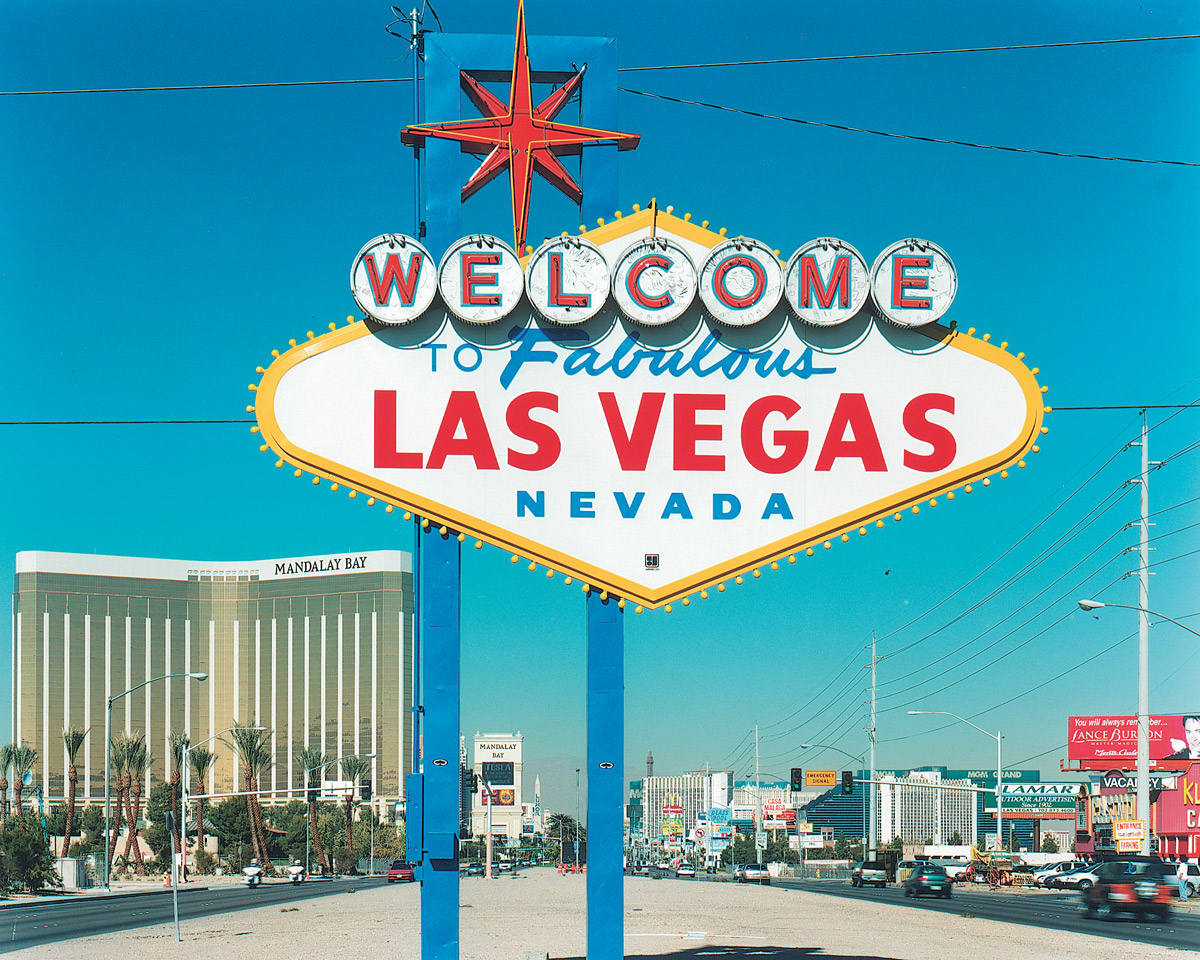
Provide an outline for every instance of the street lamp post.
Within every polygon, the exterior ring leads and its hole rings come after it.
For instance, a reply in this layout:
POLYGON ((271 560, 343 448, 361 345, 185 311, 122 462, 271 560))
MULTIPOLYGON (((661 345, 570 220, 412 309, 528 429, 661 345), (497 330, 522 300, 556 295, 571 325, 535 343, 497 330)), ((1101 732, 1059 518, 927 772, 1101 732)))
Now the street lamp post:
MULTIPOLYGON (((187 828, 187 802, 189 775, 188 754, 193 750, 231 730, 235 727, 231 726, 194 744, 189 744, 182 753, 181 788, 181 822, 183 860, 186 864, 187 828)), ((177 942, 182 942, 179 929, 178 912, 178 889, 180 865, 177 861, 174 848, 172 852, 173 870, 172 874, 174 918, 175 931, 177 942)), ((198 831, 203 838, 203 824, 198 822, 198 831)), ((258 726, 249 729, 261 731, 267 728, 258 726)))
POLYGON ((1138 818, 1143 820, 1144 826, 1140 850, 1144 856, 1149 853, 1149 810, 1150 802, 1149 779, 1149 700, 1148 677, 1148 626, 1145 619, 1149 614, 1172 623, 1200 637, 1200 632, 1172 618, 1151 610, 1142 605, 1137 606, 1083 599, 1076 602, 1081 609, 1088 612, 1109 607, 1115 607, 1138 611, 1139 618, 1138 693, 1138 718, 1136 771, 1137 783, 1136 790, 1138 818))
MULTIPOLYGON (((307 793, 310 788, 310 774, 316 771, 337 763, 352 756, 360 756, 364 759, 374 759, 377 754, 358 754, 341 756, 304 770, 303 775, 305 786, 305 796, 307 805, 307 793)), ((311 818, 306 813, 306 846, 305 871, 306 877, 310 872, 311 818)), ((372 870, 374 853, 373 844, 373 821, 372 824, 372 837, 371 864, 372 870)))
POLYGON ((999 850, 1004 851, 1003 821, 1002 816, 1003 794, 1002 733, 999 731, 994 735, 966 719, 948 711, 919 711, 909 710, 908 715, 942 715, 949 716, 963 723, 996 740, 997 746, 996 818, 999 850))
MULTIPOLYGON (((823 744, 800 744, 801 749, 819 748, 832 750, 856 761, 861 765, 865 762, 865 755, 856 756, 840 748, 821 743, 823 744)), ((867 848, 868 838, 873 832, 868 830, 867 798, 869 793, 864 789, 863 858, 867 859, 869 855, 867 848)), ((867 785, 870 789, 870 804, 870 820, 873 824, 875 815, 874 794, 874 782, 867 785)))
POLYGON ((111 859, 109 855, 111 810, 111 730, 112 708, 114 702, 151 683, 161 680, 179 677, 186 677, 202 682, 208 680, 208 674, 204 672, 179 672, 148 679, 117 694, 108 696, 106 700, 105 741, 105 830, 104 841, 105 863, 105 885, 107 893, 111 893, 111 859))

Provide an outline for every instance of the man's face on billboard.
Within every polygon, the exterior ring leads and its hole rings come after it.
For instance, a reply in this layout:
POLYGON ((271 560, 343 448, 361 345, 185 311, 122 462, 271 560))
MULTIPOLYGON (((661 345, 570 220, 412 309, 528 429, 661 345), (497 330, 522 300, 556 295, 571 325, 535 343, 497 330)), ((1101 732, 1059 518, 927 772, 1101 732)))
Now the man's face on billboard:
POLYGON ((1200 721, 1195 718, 1188 718, 1184 723, 1184 729, 1189 751, 1192 757, 1200 757, 1200 721))

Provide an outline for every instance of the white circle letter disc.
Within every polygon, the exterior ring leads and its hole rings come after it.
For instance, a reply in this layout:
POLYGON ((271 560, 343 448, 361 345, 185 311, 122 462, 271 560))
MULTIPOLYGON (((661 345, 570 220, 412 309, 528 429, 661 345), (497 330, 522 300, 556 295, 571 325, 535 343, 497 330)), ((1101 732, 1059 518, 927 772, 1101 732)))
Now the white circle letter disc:
POLYGON ((866 301, 870 288, 870 272, 864 258, 853 246, 835 238, 820 238, 806 243, 793 254, 786 267, 784 288, 791 307, 799 318, 813 325, 830 326, 843 322, 856 314, 866 301))
POLYGON ((747 326, 762 320, 778 303, 783 291, 783 276, 781 267, 773 252, 759 241, 746 238, 737 238, 724 241, 711 250, 701 271, 700 284, 701 298, 713 317, 726 325, 747 326))
POLYGON ((533 308, 550 320, 563 325, 583 323, 597 313, 607 299, 609 288, 609 267, 599 249, 587 239, 560 235, 547 240, 530 256, 525 269, 526 290, 533 308))
POLYGON ((524 290, 524 273, 516 254, 507 244, 495 237, 479 235, 460 239, 448 249, 439 267, 438 284, 443 299, 449 309, 462 320, 478 324, 491 323, 505 316, 515 308, 524 290))
POLYGON ((613 295, 621 309, 631 320, 649 326, 663 325, 678 319, 688 307, 695 295, 697 283, 696 268, 682 247, 667 238, 652 237, 637 241, 622 254, 613 270, 612 283, 613 295))
POLYGON ((909 239, 892 244, 881 253, 871 268, 872 292, 876 305, 884 317, 900 326, 913 327, 925 325, 941 318, 952 304, 957 288, 957 274, 953 262, 945 251, 929 240, 909 239))
POLYGON ((427 250, 413 238, 399 234, 378 236, 363 247, 355 258, 351 272, 351 290, 357 304, 367 315, 384 324, 397 325, 409 322, 422 314, 432 301, 437 288, 436 270, 427 250))

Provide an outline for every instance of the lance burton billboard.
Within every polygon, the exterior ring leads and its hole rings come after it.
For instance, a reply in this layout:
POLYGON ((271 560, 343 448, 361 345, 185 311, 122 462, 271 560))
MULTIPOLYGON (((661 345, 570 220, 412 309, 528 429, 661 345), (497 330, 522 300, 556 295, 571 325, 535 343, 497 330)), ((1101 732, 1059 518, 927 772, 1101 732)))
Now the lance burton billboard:
MULTIPOLYGON (((1068 760, 1084 770, 1133 769, 1136 765, 1137 749, 1137 718, 1133 716, 1093 716, 1089 717, 1070 717, 1068 731, 1068 760)), ((1193 715, 1153 715, 1149 717, 1148 744, 1151 769, 1184 770, 1192 759, 1200 759, 1200 713, 1193 715)))
POLYGON ((660 606, 735 577, 845 539, 972 490, 1037 448, 1044 393, 1018 353, 938 322, 953 301, 958 277, 947 254, 929 241, 901 241, 883 250, 872 264, 845 242, 826 238, 803 245, 785 262, 760 241, 726 237, 651 206, 577 237, 556 237, 522 259, 494 237, 470 237, 451 245, 436 269, 428 251, 412 238, 386 235, 368 243, 352 264, 351 289, 368 318, 291 347, 264 371, 254 407, 265 444, 286 464, 412 512, 598 588, 649 606, 660 606))

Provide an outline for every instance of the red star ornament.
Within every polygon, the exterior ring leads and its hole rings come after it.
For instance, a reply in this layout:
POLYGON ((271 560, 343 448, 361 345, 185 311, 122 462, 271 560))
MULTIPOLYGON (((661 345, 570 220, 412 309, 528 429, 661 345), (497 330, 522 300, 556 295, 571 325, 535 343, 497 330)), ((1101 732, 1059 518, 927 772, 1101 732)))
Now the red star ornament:
POLYGON ((464 91, 483 115, 483 119, 407 126, 401 133, 405 143, 419 143, 426 137, 460 141, 463 152, 482 153, 484 148, 490 148, 479 167, 463 187, 460 198, 464 201, 508 168, 511 188, 515 250, 523 255, 527 234, 532 176, 535 170, 548 182, 578 204, 582 198, 582 190, 559 160, 560 155, 578 153, 583 145, 614 141, 620 150, 636 149, 641 135, 556 123, 554 118, 580 86, 586 66, 535 108, 532 103, 531 76, 527 45, 523 0, 519 0, 513 68, 508 104, 504 104, 464 70, 460 75, 464 91))

